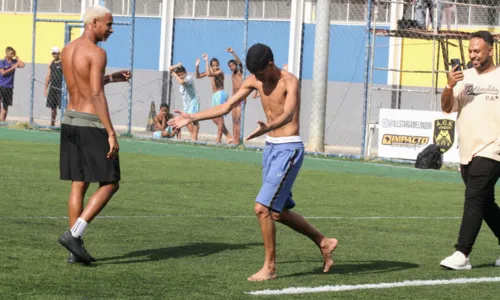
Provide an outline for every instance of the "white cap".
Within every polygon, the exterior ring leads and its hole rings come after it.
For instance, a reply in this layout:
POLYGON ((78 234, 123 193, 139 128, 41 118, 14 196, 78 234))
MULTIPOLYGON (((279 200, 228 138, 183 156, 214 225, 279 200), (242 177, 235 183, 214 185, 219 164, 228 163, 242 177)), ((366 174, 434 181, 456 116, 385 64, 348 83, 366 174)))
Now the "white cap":
POLYGON ((55 46, 53 47, 52 48, 52 52, 50 53, 60 53, 60 49, 56 46, 55 46))

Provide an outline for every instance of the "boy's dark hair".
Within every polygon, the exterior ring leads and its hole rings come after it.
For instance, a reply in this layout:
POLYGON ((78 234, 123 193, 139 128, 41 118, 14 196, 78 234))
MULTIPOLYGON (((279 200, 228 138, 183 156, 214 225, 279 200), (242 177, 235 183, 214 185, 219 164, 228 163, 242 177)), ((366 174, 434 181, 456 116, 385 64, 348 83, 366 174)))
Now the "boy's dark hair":
POLYGON ((165 109, 170 110, 169 107, 170 106, 166 103, 161 103, 160 108, 160 109, 163 108, 167 108, 165 109))
POLYGON ((478 31, 471 34, 471 39, 474 38, 480 38, 482 39, 491 46, 493 46, 494 43, 494 39, 490 32, 486 31, 478 31))
POLYGON ((15 52, 14 48, 9 46, 7 48, 6 46, 5 52, 14 51, 15 52))
POLYGON ((178 66, 180 67, 176 67, 173 71, 176 73, 187 73, 185 67, 183 66, 178 66))
POLYGON ((218 59, 216 58, 212 58, 210 61, 210 66, 211 66, 213 62, 216 62, 220 64, 218 59))
POLYGON ((237 66, 238 65, 235 59, 231 59, 228 61, 228 65, 231 63, 235 64, 237 66))
POLYGON ((259 43, 254 45, 248 50, 246 60, 246 66, 248 70, 252 73, 254 73, 262 70, 269 65, 269 62, 274 61, 273 51, 266 45, 259 43))

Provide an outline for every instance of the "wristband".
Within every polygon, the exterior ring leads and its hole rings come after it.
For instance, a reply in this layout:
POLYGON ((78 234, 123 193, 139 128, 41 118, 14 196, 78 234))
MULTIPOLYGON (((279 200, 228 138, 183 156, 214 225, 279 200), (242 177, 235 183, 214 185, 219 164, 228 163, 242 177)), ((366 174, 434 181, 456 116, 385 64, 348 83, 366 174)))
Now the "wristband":
POLYGON ((446 83, 446 88, 450 90, 454 88, 452 87, 451 87, 447 84, 446 83))

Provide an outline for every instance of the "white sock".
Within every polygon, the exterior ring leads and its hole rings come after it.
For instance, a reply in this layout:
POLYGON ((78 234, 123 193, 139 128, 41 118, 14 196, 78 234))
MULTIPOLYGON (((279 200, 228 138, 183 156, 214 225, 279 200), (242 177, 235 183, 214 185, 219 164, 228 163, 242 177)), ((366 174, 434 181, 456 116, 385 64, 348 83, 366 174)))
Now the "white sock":
POLYGON ((84 231, 88 225, 88 223, 84 220, 82 218, 78 218, 74 225, 71 229, 71 233, 73 237, 77 238, 81 238, 81 235, 82 237, 84 231))

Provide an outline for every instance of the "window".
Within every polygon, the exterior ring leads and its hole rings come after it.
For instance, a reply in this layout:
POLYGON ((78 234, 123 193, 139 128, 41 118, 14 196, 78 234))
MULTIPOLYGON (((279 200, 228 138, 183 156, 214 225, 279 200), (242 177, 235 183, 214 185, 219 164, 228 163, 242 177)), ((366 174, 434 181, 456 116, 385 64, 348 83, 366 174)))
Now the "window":
POLYGON ((185 0, 183 1, 179 0, 175 0, 174 9, 174 13, 176 17, 188 17, 192 16, 193 12, 193 0, 185 0))
POLYGON ((249 3, 249 18, 262 18, 264 11, 264 0, 250 0, 249 3))
POLYGON ((265 6, 264 17, 266 19, 285 19, 290 18, 291 14, 291 0, 283 1, 270 0, 265 2, 265 6))
POLYGON ((4 11, 7 12, 14 12, 15 10, 15 1, 17 0, 4 0, 4 11))
MULTIPOLYGON (((174 13, 175 17, 214 18, 226 18, 230 19, 235 18, 240 19, 244 18, 245 10, 245 0, 174 0, 174 13)), ((249 19, 289 19, 291 15, 291 0, 249 0, 249 19)))
POLYGON ((61 3, 61 12, 64 13, 78 13, 78 15, 81 11, 81 4, 80 0, 62 0, 61 3))
MULTIPOLYGON (((30 12, 31 10, 31 4, 32 0, 17 0, 16 11, 19 12, 30 12)), ((13 2, 15 1, 10 1, 13 2)))
MULTIPOLYGON (((355 22, 361 22, 365 21, 365 14, 367 11, 367 1, 365 0, 349 0, 348 11, 349 9, 348 17, 348 21, 355 22)), ((379 14, 380 12, 380 7, 379 9, 379 14)))
POLYGON ((230 1, 229 10, 229 17, 232 18, 244 18, 245 10, 245 0, 232 0, 230 1))
POLYGON ((58 13, 60 10, 60 1, 58 0, 38 0, 37 5, 37 12, 44 13, 58 13))
POLYGON ((161 16, 161 0, 142 0, 138 1, 136 0, 136 15, 141 16, 157 16, 157 17, 161 16))
POLYGON ((210 0, 195 0, 195 17, 206 17, 209 15, 207 14, 208 8, 208 1, 210 0))
MULTIPOLYGON (((127 8, 126 4, 128 4, 127 1, 128 0, 107 0, 105 1, 105 5, 113 14, 120 15, 126 15, 127 13, 127 8)), ((137 3, 136 6, 137 8, 137 3)))
POLYGON ((209 16, 212 17, 227 17, 228 4, 228 0, 212 0, 208 3, 210 3, 209 10, 209 16))

